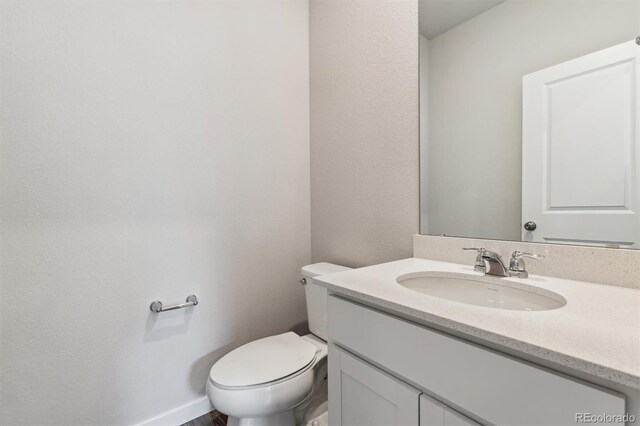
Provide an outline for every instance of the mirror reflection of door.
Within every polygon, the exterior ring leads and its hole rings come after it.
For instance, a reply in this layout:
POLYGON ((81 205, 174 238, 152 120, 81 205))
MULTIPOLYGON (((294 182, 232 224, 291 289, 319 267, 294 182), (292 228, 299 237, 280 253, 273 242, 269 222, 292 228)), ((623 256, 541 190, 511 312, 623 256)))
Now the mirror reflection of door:
POLYGON ((640 34, 640 0, 419 0, 420 155, 420 233, 475 238, 618 247, 640 249, 640 65, 638 57, 640 47, 635 40, 640 34))
POLYGON ((523 76, 523 108, 522 239, 526 241, 633 247, 640 247, 640 187, 639 183, 640 149, 639 123, 637 119, 640 95, 640 48, 635 40, 606 49, 523 76))

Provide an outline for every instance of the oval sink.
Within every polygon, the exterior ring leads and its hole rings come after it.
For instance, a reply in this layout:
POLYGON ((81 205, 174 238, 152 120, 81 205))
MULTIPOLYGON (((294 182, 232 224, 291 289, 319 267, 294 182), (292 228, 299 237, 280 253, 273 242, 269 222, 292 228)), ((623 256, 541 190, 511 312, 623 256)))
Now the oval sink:
POLYGON ((478 277, 461 273, 429 272, 419 272, 399 276, 396 280, 398 284, 411 290, 431 296, 456 302, 486 307, 509 310, 534 311, 539 311, 557 309, 567 304, 566 299, 560 295, 551 291, 503 278, 485 276, 478 277))

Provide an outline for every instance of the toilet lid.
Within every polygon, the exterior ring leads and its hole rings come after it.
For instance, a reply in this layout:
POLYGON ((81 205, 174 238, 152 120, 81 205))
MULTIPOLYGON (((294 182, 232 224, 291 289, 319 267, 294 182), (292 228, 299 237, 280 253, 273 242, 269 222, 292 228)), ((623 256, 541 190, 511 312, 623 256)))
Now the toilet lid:
POLYGON ((315 345, 301 338, 293 332, 289 332, 282 334, 268 337, 253 341, 237 348, 224 356, 213 365, 210 374, 210 379, 216 384, 228 387, 240 387, 256 385, 272 382, 292 374, 304 368, 314 360, 317 349, 315 345))

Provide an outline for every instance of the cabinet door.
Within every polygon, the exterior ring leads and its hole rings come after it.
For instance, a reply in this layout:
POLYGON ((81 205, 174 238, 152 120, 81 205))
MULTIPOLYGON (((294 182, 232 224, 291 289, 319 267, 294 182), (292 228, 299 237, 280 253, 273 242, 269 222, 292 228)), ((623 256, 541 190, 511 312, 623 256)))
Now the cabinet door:
POLYGON ((411 425, 415 426, 419 424, 419 391, 387 374, 330 343, 329 352, 329 424, 333 426, 378 426, 411 425))
POLYGON ((437 401, 423 394, 420 398, 420 426, 476 426, 479 424, 437 401))

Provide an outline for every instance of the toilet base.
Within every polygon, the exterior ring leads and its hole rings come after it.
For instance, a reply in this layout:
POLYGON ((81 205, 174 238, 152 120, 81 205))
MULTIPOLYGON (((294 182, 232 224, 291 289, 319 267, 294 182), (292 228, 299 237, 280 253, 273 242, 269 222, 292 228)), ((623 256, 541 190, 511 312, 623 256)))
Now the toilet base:
POLYGON ((228 417, 227 426, 296 426, 294 412, 293 408, 292 410, 282 411, 266 417, 239 418, 231 416, 228 417))

